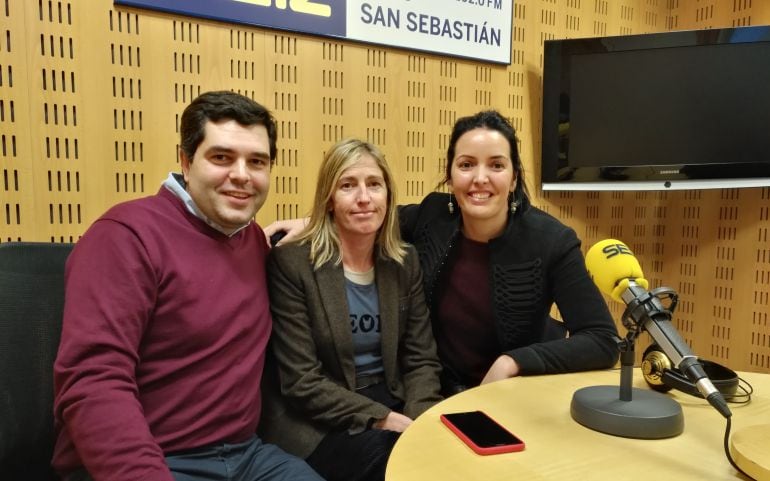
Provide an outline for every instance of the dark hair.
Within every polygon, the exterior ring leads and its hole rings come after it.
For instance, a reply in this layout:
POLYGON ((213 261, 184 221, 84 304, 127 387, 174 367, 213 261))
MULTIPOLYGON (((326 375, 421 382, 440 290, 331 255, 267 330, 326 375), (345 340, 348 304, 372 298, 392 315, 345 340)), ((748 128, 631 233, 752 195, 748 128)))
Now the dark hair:
POLYGON ((514 129, 510 122, 498 112, 493 110, 479 112, 471 116, 462 117, 455 122, 449 141, 447 153, 447 162, 445 176, 441 183, 446 184, 451 178, 452 163, 455 156, 456 143, 460 137, 469 131, 478 128, 482 128, 499 132, 508 142, 510 146, 510 157, 517 180, 513 195, 519 201, 530 198, 525 181, 523 168, 519 152, 514 129))
POLYGON ((205 136, 205 125, 207 121, 217 122, 221 120, 234 120, 243 126, 263 125, 268 133, 271 163, 275 160, 277 153, 277 129, 275 120, 269 110, 246 96, 230 91, 214 91, 201 94, 186 107, 182 115, 180 125, 180 144, 183 152, 192 161, 195 152, 205 136))

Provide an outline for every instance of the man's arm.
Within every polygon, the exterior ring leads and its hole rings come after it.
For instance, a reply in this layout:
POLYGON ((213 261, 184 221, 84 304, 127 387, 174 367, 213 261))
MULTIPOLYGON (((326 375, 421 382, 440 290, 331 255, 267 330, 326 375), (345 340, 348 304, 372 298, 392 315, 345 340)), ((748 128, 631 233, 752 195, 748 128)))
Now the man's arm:
POLYGON ((132 231, 115 221, 101 220, 95 223, 77 244, 67 263, 64 314, 61 342, 54 368, 55 400, 55 416, 75 446, 78 455, 84 466, 95 481, 145 480, 150 481, 173 481, 162 451, 155 441, 143 413, 135 375, 140 358, 140 344, 153 312, 157 285, 156 274, 144 247, 132 231))

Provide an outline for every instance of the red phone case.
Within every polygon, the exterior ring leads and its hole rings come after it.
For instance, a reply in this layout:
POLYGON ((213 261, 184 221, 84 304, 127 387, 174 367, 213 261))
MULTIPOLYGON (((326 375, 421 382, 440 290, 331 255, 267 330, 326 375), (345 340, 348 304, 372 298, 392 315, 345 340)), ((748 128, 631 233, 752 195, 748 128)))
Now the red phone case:
MULTIPOLYGON (((445 415, 441 414, 440 418, 443 424, 446 426, 458 437, 476 453, 482 455, 488 455, 505 453, 522 451, 525 447, 525 443, 519 439, 519 441, 521 442, 489 447, 483 447, 478 445, 456 426, 445 416, 445 415)), ((517 438, 519 438, 502 426, 489 416, 482 412, 490 421, 499 426, 499 427, 517 438)))

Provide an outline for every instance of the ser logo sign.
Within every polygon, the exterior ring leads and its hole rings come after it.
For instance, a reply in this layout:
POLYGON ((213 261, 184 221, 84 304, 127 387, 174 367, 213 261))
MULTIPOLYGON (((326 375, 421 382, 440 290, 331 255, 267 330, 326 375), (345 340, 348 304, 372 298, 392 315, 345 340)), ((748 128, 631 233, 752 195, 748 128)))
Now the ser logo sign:
POLYGON ((336 37, 345 37, 346 19, 345 1, 336 0, 163 0, 113 0, 116 5, 151 9, 173 14, 268 28, 336 37))
POLYGON ((330 17, 332 10, 330 5, 319 1, 303 0, 234 0, 237 2, 260 6, 269 7, 273 6, 277 9, 284 10, 289 9, 294 12, 301 13, 323 17, 330 17))
POLYGON ((606 257, 607 260, 617 255, 633 255, 632 251, 624 244, 620 243, 615 244, 610 244, 604 247, 602 250, 606 257))

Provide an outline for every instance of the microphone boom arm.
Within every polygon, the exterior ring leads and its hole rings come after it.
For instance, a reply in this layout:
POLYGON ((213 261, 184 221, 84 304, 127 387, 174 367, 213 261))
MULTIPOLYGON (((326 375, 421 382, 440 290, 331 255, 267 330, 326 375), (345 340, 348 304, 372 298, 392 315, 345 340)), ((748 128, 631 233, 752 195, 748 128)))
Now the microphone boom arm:
POLYGON ((620 296, 627 305, 622 318, 623 325, 630 331, 635 331, 634 338, 645 329, 671 360, 674 365, 695 383, 696 387, 706 400, 720 412, 724 417, 729 418, 731 413, 722 395, 712 384, 695 355, 687 348, 687 344, 672 325, 671 318, 678 301, 678 295, 670 288, 662 287, 648 291, 633 280, 629 280, 627 289, 620 296), (664 307, 661 300, 671 299, 669 307, 664 307))
POLYGON ((628 288, 621 294, 621 298, 627 305, 621 319, 623 324, 627 329, 637 331, 637 335, 644 327, 645 318, 659 315, 664 315, 670 320, 678 303, 678 295, 673 289, 666 287, 661 287, 648 291, 631 279, 628 283, 628 288), (664 307, 661 300, 671 299, 668 307, 664 307))

